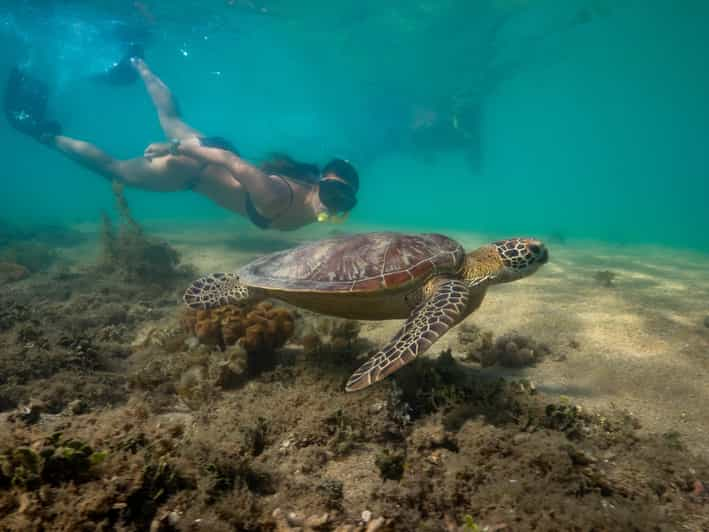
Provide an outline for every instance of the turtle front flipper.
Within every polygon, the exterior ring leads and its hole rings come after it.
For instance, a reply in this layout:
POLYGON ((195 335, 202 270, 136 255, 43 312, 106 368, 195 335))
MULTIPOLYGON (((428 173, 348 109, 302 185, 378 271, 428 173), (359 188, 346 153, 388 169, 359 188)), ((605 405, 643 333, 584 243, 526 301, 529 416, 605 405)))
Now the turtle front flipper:
POLYGON ((238 275, 231 273, 214 273, 195 280, 185 292, 183 296, 183 300, 185 304, 194 309, 206 310, 227 305, 240 303, 251 298, 249 288, 241 283, 238 275))
POLYGON ((432 281, 437 283, 429 297, 414 309, 402 328, 387 345, 353 373, 347 382, 346 391, 357 391, 381 380, 411 361, 426 350, 452 327, 461 321, 470 311, 469 305, 470 297, 469 290, 465 283, 459 280, 432 281))

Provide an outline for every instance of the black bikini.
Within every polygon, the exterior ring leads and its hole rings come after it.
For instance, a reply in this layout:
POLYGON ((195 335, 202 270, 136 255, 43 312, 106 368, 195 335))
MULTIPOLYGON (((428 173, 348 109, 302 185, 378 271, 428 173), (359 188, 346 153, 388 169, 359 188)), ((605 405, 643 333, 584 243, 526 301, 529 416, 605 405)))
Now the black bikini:
MULTIPOLYGON (((288 205, 281 214, 274 218, 270 219, 264 216, 258 211, 251 198, 249 193, 246 192, 245 206, 248 217, 254 225, 262 229, 269 229, 275 220, 289 210, 294 200, 294 193, 291 185, 285 177, 275 174, 269 177, 278 177, 287 185, 289 192, 289 200, 288 205)), ((200 145, 229 151, 240 157, 240 155, 232 143, 221 137, 199 137, 200 145)), ((200 184, 201 177, 197 177, 188 181, 185 187, 186 190, 194 190, 196 186, 200 184)), ((199 174, 208 166, 207 162, 200 171, 199 174)))
POLYGON ((273 223, 277 219, 288 211, 292 205, 294 200, 294 193, 291 185, 285 177, 278 175, 273 175, 269 177, 278 177, 287 185, 289 192, 289 200, 288 205, 278 216, 269 219, 261 214, 257 209, 253 202, 249 193, 247 191, 245 201, 246 213, 253 224, 262 229, 269 229, 273 223))

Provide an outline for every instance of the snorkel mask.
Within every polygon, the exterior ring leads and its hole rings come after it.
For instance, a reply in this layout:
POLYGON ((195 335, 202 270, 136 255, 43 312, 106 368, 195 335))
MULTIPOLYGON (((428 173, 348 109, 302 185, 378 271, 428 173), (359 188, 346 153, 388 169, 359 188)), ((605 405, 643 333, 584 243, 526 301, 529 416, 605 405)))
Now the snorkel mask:
POLYGON ((328 211, 318 215, 318 221, 322 222, 329 221, 340 223, 345 221, 349 213, 355 206, 357 202, 356 195, 359 183, 357 172, 350 163, 341 159, 334 159, 323 169, 322 176, 318 183, 319 199, 328 211))

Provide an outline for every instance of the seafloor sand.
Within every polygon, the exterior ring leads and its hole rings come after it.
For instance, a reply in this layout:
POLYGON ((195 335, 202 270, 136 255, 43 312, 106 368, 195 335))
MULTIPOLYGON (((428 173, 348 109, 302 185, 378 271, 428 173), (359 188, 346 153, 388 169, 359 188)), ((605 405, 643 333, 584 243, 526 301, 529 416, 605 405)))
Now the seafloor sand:
MULTIPOLYGON (((689 251, 647 246, 617 246, 591 241, 572 241, 564 243, 552 240, 549 244, 551 261, 533 277, 508 285, 492 287, 480 309, 466 320, 498 335, 514 331, 548 344, 555 355, 565 355, 565 360, 557 362, 547 360, 534 367, 518 370, 486 369, 482 371, 530 378, 543 392, 571 397, 578 404, 590 407, 614 406, 632 412, 647 430, 654 432, 680 431, 696 451, 709 455, 709 424, 706 407, 709 402, 709 330, 702 321, 709 315, 709 256, 689 251), (618 274, 611 289, 594 280, 594 273, 607 269, 618 274)), ((239 266, 258 255, 291 246, 295 242, 328 236, 333 231, 382 230, 376 227, 322 226, 296 233, 273 234, 246 228, 237 223, 233 227, 170 231, 158 229, 159 233, 180 250, 185 260, 204 272, 228 270, 239 266)), ((395 334, 401 322, 370 322, 362 334, 378 344, 395 334)), ((482 235, 451 230, 448 235, 458 239, 469 250, 503 235, 482 235)), ((437 343, 428 355, 433 356, 449 346, 455 355, 461 352, 454 330, 437 343)))
MULTIPOLYGON (((709 257, 686 252, 586 242, 549 242, 551 262, 529 279, 491 289, 481 308, 421 358, 364 392, 345 394, 343 384, 370 349, 390 339, 402 322, 362 322, 360 334, 356 323, 329 321, 290 309, 227 308, 204 316, 185 314, 177 298, 190 279, 172 265, 172 252, 128 224, 128 230, 98 246, 96 227, 80 227, 87 241, 58 247, 56 233, 6 256, 38 266, 21 270, 5 262, 5 282, 0 293, 0 426, 8 428, 0 433, 0 529, 5 530, 215 530, 243 530, 372 532, 423 530, 457 532, 476 530, 706 530, 709 523, 709 450, 705 404, 709 404, 709 328, 704 325, 709 297, 709 257), (521 369, 485 368, 470 360, 472 334, 478 340, 487 338, 482 329, 498 339, 513 332, 548 353, 533 366, 521 369), (617 274, 609 288, 593 277, 605 269, 617 274), (225 341, 227 332, 241 339, 242 348, 225 341), (272 344, 291 335, 289 344, 275 351, 272 344), (441 353, 448 348, 458 363, 441 353), (210 326, 222 327, 216 338, 210 326)), ((377 228, 322 225, 296 234, 261 233, 238 221, 200 226, 152 225, 146 234, 160 236, 200 273, 235 269, 256 256, 334 233, 377 228)), ((502 236, 450 232, 469 249, 502 236)))

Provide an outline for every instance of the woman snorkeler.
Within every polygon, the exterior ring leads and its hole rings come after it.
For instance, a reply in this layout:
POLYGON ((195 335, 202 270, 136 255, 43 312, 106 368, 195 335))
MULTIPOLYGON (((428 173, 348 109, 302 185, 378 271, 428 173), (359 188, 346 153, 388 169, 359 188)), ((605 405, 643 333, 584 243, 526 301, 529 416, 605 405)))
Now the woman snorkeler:
POLYGON ((282 154, 274 155, 260 165, 251 164, 242 158, 230 142, 220 137, 207 137, 184 122, 169 88, 152 72, 141 58, 134 57, 129 60, 142 79, 156 109, 161 126, 169 142, 150 144, 142 157, 125 160, 116 159, 90 143, 62 135, 60 124, 46 118, 47 86, 15 68, 11 73, 6 90, 4 104, 6 117, 14 128, 55 149, 86 168, 108 179, 145 190, 163 192, 191 190, 207 197, 219 205, 248 218, 259 228, 285 231, 296 229, 317 221, 343 220, 356 204, 359 181, 357 171, 347 160, 333 159, 321 169, 312 164, 302 163, 282 154))

